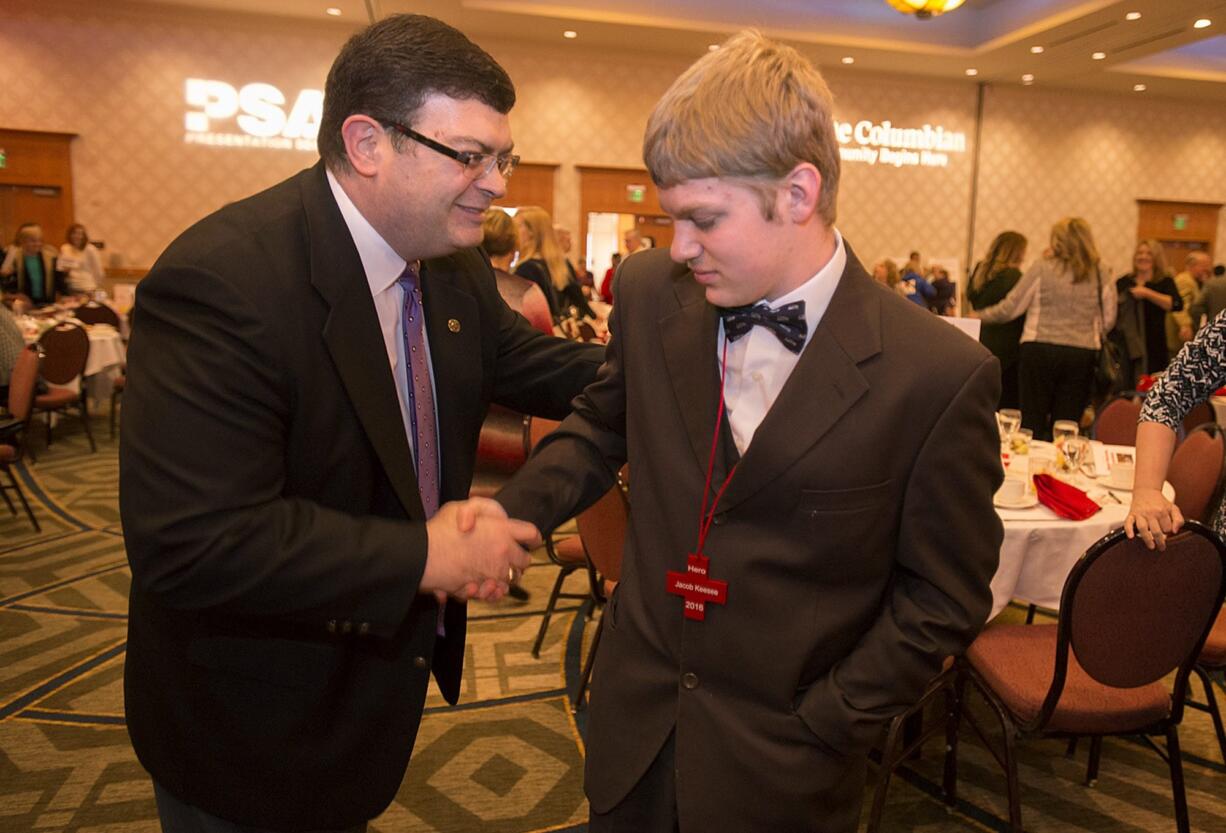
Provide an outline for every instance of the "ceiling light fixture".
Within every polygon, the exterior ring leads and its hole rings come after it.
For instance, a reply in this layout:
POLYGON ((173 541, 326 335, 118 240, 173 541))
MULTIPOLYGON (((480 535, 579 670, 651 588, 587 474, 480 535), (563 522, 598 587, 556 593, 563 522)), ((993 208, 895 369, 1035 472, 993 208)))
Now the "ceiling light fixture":
POLYGON ((1142 83, 1138 83, 1133 85, 1133 91, 1138 92, 1143 92, 1147 89, 1146 85, 1142 83))
POLYGON ((841 59, 842 63, 846 65, 850 65, 855 63, 855 58, 851 56, 846 56, 841 59))
POLYGON ((342 9, 335 7, 330 7, 325 10, 327 15, 334 16, 342 16, 342 9))
POLYGON ((1125 20, 1130 21, 1134 21, 1140 19, 1143 15, 1139 12, 1134 11, 1126 14, 1125 16, 1125 20))
POLYGON ((925 20, 953 10, 962 5, 965 0, 886 0, 893 8, 905 14, 913 15, 918 19, 925 20))
POLYGON ((965 74, 972 77, 978 75, 978 70, 975 68, 968 68, 965 70, 965 74))
POLYGON ((1033 54, 1042 54, 1044 51, 1044 47, 1040 45, 1037 45, 1030 47, 1030 52, 1033 54))
POLYGON ((1201 29, 1206 28, 1212 25, 1212 21, 1207 18, 1202 18, 1194 21, 1193 27, 1197 29, 1201 29))
POLYGON ((716 51, 720 48, 720 44, 708 44, 708 51, 712 52, 716 51))
POLYGON ((578 37, 578 33, 573 30, 565 30, 563 33, 563 37, 567 39, 574 39, 578 37))
POLYGON ((1104 60, 1106 57, 1106 52, 1094 52, 1091 56, 1093 60, 1104 60))
POLYGON ((1036 77, 1032 74, 1027 73, 1022 75, 1021 79, 1023 84, 1032 84, 1036 77))

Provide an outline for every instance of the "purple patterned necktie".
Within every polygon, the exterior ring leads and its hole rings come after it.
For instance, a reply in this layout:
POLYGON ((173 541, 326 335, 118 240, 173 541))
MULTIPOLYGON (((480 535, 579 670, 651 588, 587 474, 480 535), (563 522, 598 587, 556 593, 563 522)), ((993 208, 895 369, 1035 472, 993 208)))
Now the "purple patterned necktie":
POLYGON ((404 293, 404 303, 401 321, 407 372, 408 407, 415 448, 414 458, 421 502, 427 518, 433 517, 439 508, 439 459, 434 399, 429 365, 426 353, 426 339, 418 262, 408 263, 398 281, 404 293))

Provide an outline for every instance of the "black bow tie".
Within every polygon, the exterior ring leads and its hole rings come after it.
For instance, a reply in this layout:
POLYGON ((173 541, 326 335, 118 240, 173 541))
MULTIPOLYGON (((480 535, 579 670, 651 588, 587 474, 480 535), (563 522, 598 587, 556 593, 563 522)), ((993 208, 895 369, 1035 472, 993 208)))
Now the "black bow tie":
POLYGON ((799 354, 803 348, 807 331, 807 323, 804 317, 805 301, 795 301, 773 309, 763 302, 754 305, 731 308, 721 308, 720 313, 724 323, 725 336, 730 342, 735 341, 748 333, 754 325, 765 327, 772 331, 783 345, 791 352, 799 354))

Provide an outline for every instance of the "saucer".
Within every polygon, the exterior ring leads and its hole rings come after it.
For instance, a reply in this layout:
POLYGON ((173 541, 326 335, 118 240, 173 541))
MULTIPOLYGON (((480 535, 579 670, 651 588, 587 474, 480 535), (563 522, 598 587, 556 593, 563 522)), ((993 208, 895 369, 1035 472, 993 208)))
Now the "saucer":
POLYGON ((995 507, 1006 509, 1024 509, 1033 507, 1038 504, 1038 499, 1036 494, 1027 491, 1023 496, 1015 501, 1009 501, 999 496, 994 494, 993 503, 995 507))

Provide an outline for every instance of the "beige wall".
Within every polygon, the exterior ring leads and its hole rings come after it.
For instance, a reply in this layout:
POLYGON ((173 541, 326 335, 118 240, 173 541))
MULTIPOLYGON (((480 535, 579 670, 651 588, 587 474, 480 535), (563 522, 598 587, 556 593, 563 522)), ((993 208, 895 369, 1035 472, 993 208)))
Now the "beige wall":
MULTIPOLYGON (((220 17, 140 6, 63 0, 7 0, 5 25, 0 31, 0 78, 15 79, 0 98, 0 127, 76 132, 73 159, 78 219, 106 243, 116 265, 148 266, 175 235, 198 217, 314 163, 313 152, 197 147, 183 143, 184 79, 195 76, 241 84, 263 80, 292 95, 302 88, 321 88, 328 66, 350 29, 330 21, 294 23, 255 17, 220 17)), ((1135 233, 1137 197, 1216 201, 1226 200, 1226 114, 1222 108, 1136 97, 1112 97, 1006 86, 987 90, 975 250, 977 256, 997 231, 1014 227, 1044 246, 1050 224, 1064 214, 1081 213, 1093 224, 1106 257, 1118 267, 1127 263, 1135 233)), ((666 56, 586 52, 579 42, 551 46, 481 39, 515 79, 521 97, 511 119, 518 150, 527 161, 559 162, 555 198, 557 221, 579 228, 579 165, 639 166, 643 126, 654 102, 688 61, 666 56)), ((926 256, 966 256, 972 147, 942 168, 891 168, 845 163, 838 225, 864 261, 920 248, 926 256)), ((976 94, 974 86, 836 70, 827 71, 840 120, 890 120, 897 126, 940 124, 973 137, 976 94)), ((1217 260, 1226 259, 1226 221, 1223 217, 1217 260)))

